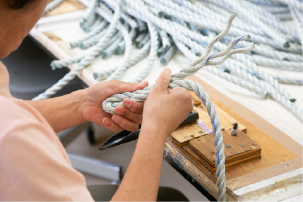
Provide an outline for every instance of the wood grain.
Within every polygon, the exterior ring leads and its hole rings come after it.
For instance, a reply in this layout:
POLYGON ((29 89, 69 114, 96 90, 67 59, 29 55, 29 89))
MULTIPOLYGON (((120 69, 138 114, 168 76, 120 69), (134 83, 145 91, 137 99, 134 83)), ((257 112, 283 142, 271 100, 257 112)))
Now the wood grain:
MULTIPOLYGON (((236 166, 242 163, 246 162, 253 157, 255 157, 252 159, 261 158, 261 147, 257 143, 247 136, 244 132, 240 131, 237 136, 232 136, 229 131, 222 131, 224 139, 223 138, 224 145, 228 145, 231 147, 225 147, 225 152, 224 150, 225 158, 226 168, 229 168, 233 166, 236 166)), ((214 142, 214 136, 211 134, 202 136, 189 142, 189 147, 186 149, 192 156, 195 151, 199 156, 198 160, 202 163, 206 165, 206 167, 211 168, 212 172, 216 170, 215 163, 216 159, 215 152, 215 148, 214 144, 209 144, 214 142), (192 149, 194 152, 189 152, 189 148, 192 149)))
MULTIPOLYGON (((234 190, 245 185, 255 181, 258 179, 265 179, 270 175, 267 168, 280 164, 280 163, 295 160, 298 156, 293 152, 289 149, 283 146, 282 142, 280 143, 262 131, 235 112, 230 108, 226 106, 221 102, 216 100, 211 97, 211 99, 217 107, 221 109, 239 123, 243 124, 247 128, 246 135, 248 136, 258 144, 262 149, 262 155, 261 159, 257 160, 250 161, 240 165, 229 168, 226 172, 227 186, 229 190, 234 190), (254 176, 253 173, 257 173, 255 178, 253 177, 248 178, 245 176, 254 176)), ((206 173, 205 169, 206 170, 210 171, 205 165, 203 170, 200 163, 191 158, 192 161, 199 165, 201 172, 206 173)), ((193 78, 192 80, 206 86, 201 80, 193 78)), ((202 104, 197 107, 199 110, 199 108, 206 112, 206 108, 202 104)), ((201 113, 206 118, 207 113, 201 113)), ((187 152, 183 149, 181 150, 189 156, 187 152)), ((213 145, 213 142, 208 143, 213 145)), ((198 116, 200 117, 200 111, 198 116)), ((299 162, 303 162, 300 159, 299 162)), ((207 121, 209 118, 204 120, 207 121)), ((286 139, 289 138, 284 136, 286 139)), ((286 143, 289 141, 287 139, 286 143)), ((274 173, 276 172, 274 169, 274 173)))
POLYGON ((183 146, 188 144, 189 141, 193 139, 201 136, 206 134, 201 128, 197 123, 192 123, 190 124, 184 125, 177 128, 171 135, 175 141, 176 140, 178 142, 179 146, 183 146))

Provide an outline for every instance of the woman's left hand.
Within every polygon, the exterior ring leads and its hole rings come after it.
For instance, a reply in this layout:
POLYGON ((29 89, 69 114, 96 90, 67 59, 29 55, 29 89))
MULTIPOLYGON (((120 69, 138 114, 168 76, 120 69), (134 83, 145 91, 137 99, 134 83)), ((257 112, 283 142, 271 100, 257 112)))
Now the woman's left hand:
POLYGON ((93 85, 87 89, 84 90, 84 101, 81 108, 80 107, 80 112, 85 121, 89 121, 101 126, 103 126, 113 131, 118 132, 122 131, 124 129, 130 131, 134 131, 138 130, 138 126, 142 121, 143 103, 138 103, 129 99, 125 99, 123 102, 124 106, 115 107, 114 113, 115 112, 114 116, 104 111, 102 105, 103 101, 112 95, 127 92, 132 92, 143 88, 148 86, 148 82, 143 82, 139 84, 129 83, 124 82, 120 81, 109 81, 93 85))

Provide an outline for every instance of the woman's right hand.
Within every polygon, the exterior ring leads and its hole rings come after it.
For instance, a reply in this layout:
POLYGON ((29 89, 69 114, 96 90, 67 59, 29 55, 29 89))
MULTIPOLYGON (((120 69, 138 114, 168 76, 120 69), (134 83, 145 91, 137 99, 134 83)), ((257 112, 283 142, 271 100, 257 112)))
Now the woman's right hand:
POLYGON ((191 95, 186 89, 181 87, 172 89, 168 91, 167 90, 171 77, 171 70, 167 68, 162 71, 162 72, 157 80, 155 85, 152 89, 144 105, 143 116, 142 127, 155 128, 156 134, 160 129, 161 133, 158 134, 165 134, 163 138, 166 142, 167 137, 186 119, 189 113, 193 110, 192 99, 191 95))

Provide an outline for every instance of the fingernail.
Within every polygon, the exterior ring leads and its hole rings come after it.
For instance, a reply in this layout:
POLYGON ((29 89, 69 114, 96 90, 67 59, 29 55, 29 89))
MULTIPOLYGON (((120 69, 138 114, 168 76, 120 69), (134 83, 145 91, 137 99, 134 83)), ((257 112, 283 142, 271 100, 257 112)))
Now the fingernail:
POLYGON ((119 114, 120 110, 121 107, 116 107, 114 110, 115 113, 119 114))
POLYGON ((129 107, 131 106, 131 102, 127 101, 126 102, 126 107, 130 108, 129 107))

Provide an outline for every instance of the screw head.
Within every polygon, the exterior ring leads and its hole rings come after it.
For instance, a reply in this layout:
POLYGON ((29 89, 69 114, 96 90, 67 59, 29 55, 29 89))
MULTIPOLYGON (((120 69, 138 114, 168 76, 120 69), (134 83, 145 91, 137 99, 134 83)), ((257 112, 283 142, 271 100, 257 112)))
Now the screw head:
POLYGON ((226 147, 229 148, 232 146, 228 144, 227 145, 226 143, 226 147))
POLYGON ((198 131, 199 134, 202 134, 204 132, 202 131, 198 131))
POLYGON ((185 139, 189 137, 185 136, 184 136, 185 139))
POLYGON ((194 137, 194 135, 190 135, 190 137, 194 137))
POLYGON ((244 145, 242 144, 239 145, 242 147, 244 147, 244 145))

